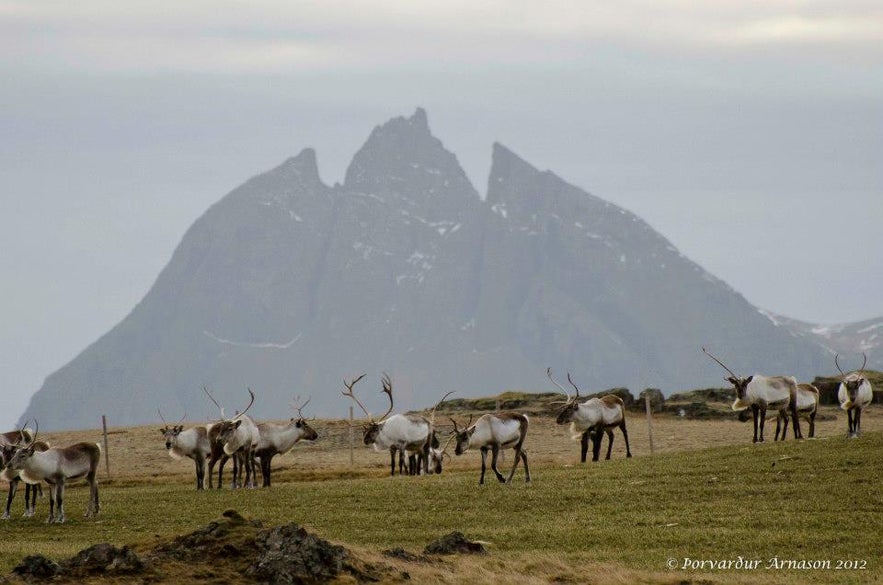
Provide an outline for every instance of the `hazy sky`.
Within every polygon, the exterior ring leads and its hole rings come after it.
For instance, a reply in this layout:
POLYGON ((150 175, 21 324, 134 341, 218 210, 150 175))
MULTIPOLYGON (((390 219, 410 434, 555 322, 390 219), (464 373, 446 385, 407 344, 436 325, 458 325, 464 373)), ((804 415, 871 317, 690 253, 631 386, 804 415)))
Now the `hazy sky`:
POLYGON ((347 163, 375 125, 425 106, 433 132, 455 153, 480 192, 485 191, 492 141, 500 141, 535 165, 639 214, 689 256, 763 308, 812 322, 833 323, 883 316, 883 6, 877 1, 552 2, 482 1, 158 2, 0 0, 0 386, 3 398, 0 425, 10 427, 44 379, 124 317, 145 294, 189 225, 210 205, 241 182, 309 146, 316 147, 324 181, 341 181, 347 163))

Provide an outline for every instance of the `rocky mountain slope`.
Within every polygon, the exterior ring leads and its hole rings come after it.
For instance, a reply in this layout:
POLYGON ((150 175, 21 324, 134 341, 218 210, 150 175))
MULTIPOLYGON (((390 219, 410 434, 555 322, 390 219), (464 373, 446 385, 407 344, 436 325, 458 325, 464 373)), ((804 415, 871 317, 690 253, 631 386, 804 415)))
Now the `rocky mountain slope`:
POLYGON ((370 376, 358 388, 370 410, 385 411, 378 376, 386 369, 394 380, 397 409, 423 407, 453 389, 461 396, 489 395, 508 389, 548 389, 545 367, 570 372, 587 391, 613 386, 660 387, 666 392, 718 383, 723 372, 699 351, 704 344, 739 372, 791 373, 806 379, 829 369, 830 355, 814 341, 776 326, 733 289, 695 264, 635 215, 530 165, 504 146, 495 144, 486 198, 481 198, 452 154, 431 132, 423 109, 408 118, 398 117, 375 129, 353 159, 342 185, 327 186, 320 178, 311 148, 234 189, 193 224, 146 296, 123 321, 46 380, 23 416, 49 429, 95 426, 101 413, 118 425, 153 421, 160 406, 167 418, 183 416, 197 421, 218 414, 200 390, 206 384, 229 412, 246 404, 248 386, 259 396, 251 413, 262 419, 288 416, 288 404, 296 394, 312 396, 311 411, 325 416, 343 416, 349 404, 340 394, 343 379, 365 372, 370 376))

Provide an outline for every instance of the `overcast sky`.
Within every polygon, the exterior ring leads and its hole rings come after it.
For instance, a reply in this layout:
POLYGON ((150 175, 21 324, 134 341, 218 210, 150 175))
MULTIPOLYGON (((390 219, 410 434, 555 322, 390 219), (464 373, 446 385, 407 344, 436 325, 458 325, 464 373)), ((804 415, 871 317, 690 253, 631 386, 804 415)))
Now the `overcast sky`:
POLYGON ((42 381, 124 317, 145 294, 190 224, 210 205, 245 180, 309 146, 317 148, 321 174, 326 183, 342 181, 346 165, 374 126, 423 105, 434 133, 456 155, 480 192, 485 192, 492 142, 498 140, 534 164, 640 215, 691 258, 733 286, 757 306, 800 319, 827 324, 883 316, 883 6, 877 1, 677 1, 559 2, 483 1, 156 2, 0 0, 0 393, 0 425, 10 428, 42 381))

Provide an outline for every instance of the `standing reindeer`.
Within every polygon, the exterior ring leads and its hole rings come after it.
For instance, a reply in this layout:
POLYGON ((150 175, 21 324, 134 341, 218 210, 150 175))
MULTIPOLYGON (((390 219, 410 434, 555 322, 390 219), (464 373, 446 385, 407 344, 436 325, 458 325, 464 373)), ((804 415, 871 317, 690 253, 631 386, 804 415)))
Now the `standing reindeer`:
POLYGON ((795 438, 802 439, 797 408, 797 380, 792 376, 765 376, 757 374, 744 378, 737 375, 703 347, 702 351, 727 371, 731 376, 724 378, 734 386, 736 393, 736 398, 732 406, 733 411, 740 411, 751 407, 754 427, 754 433, 753 442, 764 442, 763 434, 767 410, 772 409, 777 410, 780 416, 784 418, 790 413, 792 420, 795 438))
POLYGON ((589 438, 592 437, 593 449, 592 462, 598 462, 603 433, 607 433, 608 443, 606 459, 610 460, 614 438, 613 429, 619 427, 624 437, 628 458, 632 457, 625 420, 625 408, 622 399, 614 395, 607 395, 600 398, 591 398, 582 403, 579 402, 579 390, 568 373, 566 378, 577 393, 572 398, 566 389, 553 378, 551 368, 547 368, 547 375, 552 382, 565 393, 566 400, 556 419, 557 424, 561 425, 571 423, 571 431, 574 438, 581 437, 581 464, 586 462, 589 438))
MULTIPOLYGON (((223 446, 223 453, 228 456, 234 456, 238 454, 240 459, 239 463, 245 470, 245 487, 255 487, 256 480, 255 459, 255 451, 260 441, 260 434, 257 426, 254 422, 246 413, 254 403, 255 395, 249 387, 250 402, 242 412, 230 419, 226 418, 223 409, 209 392, 204 388, 209 397, 219 409, 223 419, 213 425, 212 430, 217 429, 217 439, 223 446)), ((234 487, 237 487, 235 470, 234 472, 234 487)), ((242 473, 241 466, 239 472, 240 478, 242 473)), ((219 472, 219 485, 220 483, 220 470, 219 472)))
POLYGON ((523 445, 528 429, 528 416, 518 413, 504 412, 482 415, 471 427, 472 416, 464 428, 460 428, 455 420, 450 419, 454 426, 454 433, 449 440, 456 439, 455 454, 459 456, 471 448, 480 450, 482 462, 481 474, 479 484, 483 484, 486 470, 486 456, 489 449, 492 453, 491 467, 499 482, 511 482, 519 462, 523 460, 526 483, 531 481, 527 458, 523 445), (497 460, 500 449, 513 448, 515 453, 513 466, 507 480, 497 469, 497 460))
MULTIPOLYGON (((211 453, 211 446, 206 427, 202 426, 193 427, 185 431, 183 425, 178 424, 169 426, 158 408, 159 415, 165 425, 160 431, 164 438, 166 448, 170 456, 174 459, 190 458, 194 461, 196 472, 196 490, 204 490, 204 483, 206 460, 211 453)), ((186 415, 179 422, 183 421, 186 415)))
MULTIPOLYGON (((11 505, 19 484, 22 480, 19 473, 5 468, 17 449, 24 443, 31 441, 33 437, 30 430, 24 428, 19 431, 13 431, 0 434, 0 457, 4 469, 0 476, 4 480, 10 482, 6 507, 2 519, 11 519, 11 505)), ((42 488, 40 483, 29 483, 25 482, 25 517, 30 517, 34 515, 37 496, 42 496, 42 488)), ((49 444, 43 441, 37 441, 34 448, 38 452, 43 452, 49 448, 49 444)))
POLYGON ((98 443, 81 442, 67 447, 52 447, 42 452, 36 450, 36 440, 37 432, 35 431, 33 439, 26 445, 18 448, 7 465, 7 469, 19 472, 24 482, 37 483, 43 480, 50 484, 50 510, 47 523, 63 523, 65 519, 63 500, 66 480, 85 478, 90 483, 90 494, 85 516, 90 517, 99 513, 99 503, 97 477, 97 468, 100 460, 101 448, 98 443), (56 503, 58 510, 57 516, 55 510, 56 503))
POLYGON ((848 420, 848 437, 853 438, 858 436, 860 432, 861 415, 864 408, 871 404, 873 397, 873 390, 871 384, 866 377, 861 374, 867 362, 867 355, 863 353, 864 360, 861 368, 848 374, 844 373, 838 364, 838 355, 835 353, 835 364, 842 377, 838 390, 838 398, 841 408, 847 412, 848 420))
MULTIPOLYGON (((814 438, 815 428, 815 420, 820 399, 820 394, 817 388, 811 384, 805 383, 799 383, 797 389, 796 400, 798 415, 809 424, 808 438, 814 438)), ((787 416, 783 416, 780 411, 776 411, 773 416, 767 416, 766 421, 776 420, 776 430, 774 441, 778 441, 781 433, 781 440, 784 441, 788 429, 789 421, 787 416)), ((738 420, 744 423, 752 417, 751 411, 747 409, 740 412, 738 420)))
POLYGON ((255 451, 255 456, 260 459, 262 478, 262 487, 271 487, 271 462, 273 457, 278 454, 282 455, 291 450, 296 442, 302 439, 312 441, 316 440, 318 436, 317 432, 305 421, 302 410, 310 400, 309 398, 303 405, 293 404, 297 414, 297 418, 291 418, 289 423, 283 425, 267 422, 257 424, 260 440, 255 451))
POLYGON ((388 410, 376 421, 358 399, 354 395, 353 388, 366 374, 362 374, 351 382, 343 381, 348 390, 341 393, 352 399, 363 411, 368 419, 364 427, 364 444, 373 445, 376 451, 389 450, 391 459, 391 475, 395 475, 395 453, 405 454, 409 451, 419 454, 418 459, 418 467, 422 466, 423 472, 428 474, 428 459, 427 455, 432 432, 432 424, 422 416, 397 414, 386 418, 393 409, 392 383, 388 375, 384 373, 382 380, 383 387, 382 392, 387 394, 390 404, 388 410))

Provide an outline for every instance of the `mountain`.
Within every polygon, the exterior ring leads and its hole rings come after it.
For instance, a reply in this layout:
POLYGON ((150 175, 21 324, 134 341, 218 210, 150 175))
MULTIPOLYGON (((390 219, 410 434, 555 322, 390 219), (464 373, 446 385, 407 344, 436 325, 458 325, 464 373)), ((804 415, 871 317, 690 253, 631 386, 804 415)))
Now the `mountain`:
POLYGON ((826 347, 833 353, 841 353, 841 365, 846 371, 860 367, 863 353, 868 357, 867 369, 883 370, 883 317, 854 323, 830 325, 814 324, 782 316, 768 311, 763 311, 773 324, 783 328, 794 335, 816 342, 826 347))
POLYGON ((368 408, 381 413, 387 406, 379 390, 379 374, 387 370, 393 378, 397 410, 427 406, 452 389, 461 397, 493 394, 508 389, 551 389, 544 368, 570 373, 587 392, 614 386, 661 387, 667 392, 719 382, 723 371, 699 352, 703 344, 738 372, 792 373, 804 379, 829 368, 830 354, 815 342, 778 327, 726 284, 693 263, 637 216, 565 182, 551 172, 538 170, 501 144, 494 145, 487 195, 482 200, 456 159, 429 130, 426 113, 420 108, 409 118, 399 117, 375 128, 348 168, 343 185, 327 186, 320 178, 311 148, 243 184, 221 199, 192 225, 146 296, 125 319, 46 380, 21 419, 38 419, 41 429, 95 426, 102 412, 114 426, 157 421, 158 406, 169 419, 203 420, 218 414, 200 389, 207 385, 229 413, 245 405, 249 386, 258 395, 252 414, 259 418, 283 418, 294 395, 312 396, 309 410, 323 416, 344 416, 350 403, 340 395, 343 379, 367 372, 369 378, 356 388, 368 408))

